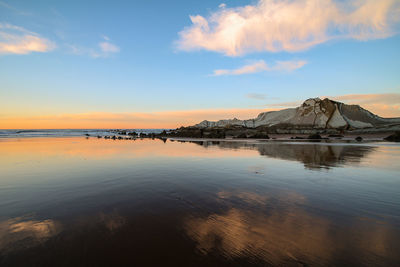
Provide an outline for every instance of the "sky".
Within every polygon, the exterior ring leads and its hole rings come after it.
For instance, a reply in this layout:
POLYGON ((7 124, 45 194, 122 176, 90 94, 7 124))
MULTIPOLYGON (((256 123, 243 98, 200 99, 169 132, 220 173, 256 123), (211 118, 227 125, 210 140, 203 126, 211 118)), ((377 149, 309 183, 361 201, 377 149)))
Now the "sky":
POLYGON ((159 1, 152 0, 140 1, 40 1, 0 0, 0 129, 81 128, 173 128, 195 124, 205 119, 212 120, 232 118, 246 119, 255 117, 261 112, 297 106, 310 97, 326 97, 350 104, 357 104, 383 117, 400 117, 400 0, 357 0, 353 1, 333 0, 267 0, 185 1, 181 0, 159 1))

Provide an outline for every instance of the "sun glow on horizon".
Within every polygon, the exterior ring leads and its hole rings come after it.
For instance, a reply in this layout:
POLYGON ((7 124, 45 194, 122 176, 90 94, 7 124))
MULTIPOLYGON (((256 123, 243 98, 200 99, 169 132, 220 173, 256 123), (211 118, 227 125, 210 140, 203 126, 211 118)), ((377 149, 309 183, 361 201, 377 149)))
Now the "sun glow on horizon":
MULTIPOLYGON (((122 128, 129 129, 147 128, 150 129, 172 129, 196 124, 204 120, 217 121, 223 119, 251 119, 263 112, 274 111, 283 109, 297 107, 306 99, 297 101, 277 103, 270 105, 270 108, 246 109, 215 109, 193 110, 170 111, 148 112, 127 112, 123 113, 101 112, 70 114, 38 115, 34 116, 4 116, 0 117, 0 129, 114 129, 122 128)), ((383 117, 400 117, 400 94, 367 94, 363 95, 348 95, 329 97, 328 98, 349 104, 357 104, 377 115, 383 117)))

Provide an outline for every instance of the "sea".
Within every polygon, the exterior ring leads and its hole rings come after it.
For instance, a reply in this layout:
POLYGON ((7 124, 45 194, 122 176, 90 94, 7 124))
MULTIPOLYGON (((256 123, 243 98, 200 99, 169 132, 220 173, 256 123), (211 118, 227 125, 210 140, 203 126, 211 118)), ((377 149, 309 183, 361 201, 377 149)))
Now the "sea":
POLYGON ((111 135, 108 130, 15 130, 3 131, 0 140, 0 266, 259 266, 400 266, 400 143, 376 142, 357 143, 256 140, 149 139, 117 140, 90 137, 98 135, 111 135))

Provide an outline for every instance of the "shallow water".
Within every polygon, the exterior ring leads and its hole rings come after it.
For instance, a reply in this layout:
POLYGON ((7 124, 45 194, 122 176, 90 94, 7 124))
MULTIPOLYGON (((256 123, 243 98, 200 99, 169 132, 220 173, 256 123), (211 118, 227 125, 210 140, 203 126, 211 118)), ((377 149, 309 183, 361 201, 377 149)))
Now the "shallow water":
MULTIPOLYGON (((76 137, 87 136, 87 135, 95 137, 98 136, 112 136, 116 135, 119 136, 118 132, 120 132, 119 130, 101 129, 22 129, 24 130, 18 129, 0 129, 0 138, 16 138, 39 137, 76 137)), ((130 129, 125 131, 148 134, 151 133, 160 133, 165 129, 130 129)))
POLYGON ((400 266, 400 145, 385 143, 351 144, 299 143, 266 142, 261 144, 236 142, 164 142, 160 140, 108 140, 93 138, 72 137, 68 138, 24 138, 0 139, 0 266, 53 266, 186 265, 242 265, 381 266, 400 266))

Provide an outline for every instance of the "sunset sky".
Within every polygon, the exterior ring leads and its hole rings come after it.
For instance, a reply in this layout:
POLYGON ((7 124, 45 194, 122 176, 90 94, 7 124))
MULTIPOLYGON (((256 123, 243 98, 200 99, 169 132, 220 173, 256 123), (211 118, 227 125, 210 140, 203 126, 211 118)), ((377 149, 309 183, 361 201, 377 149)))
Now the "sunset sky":
POLYGON ((204 119, 215 120, 236 117, 242 119, 256 117, 259 112, 297 106, 309 97, 328 97, 346 103, 358 104, 383 117, 400 116, 400 0, 359 0, 355 1, 329 0, 275 0, 179 1, 175 0, 165 1, 40 1, 0 0, 0 129, 69 128, 172 128, 197 123, 204 119))

